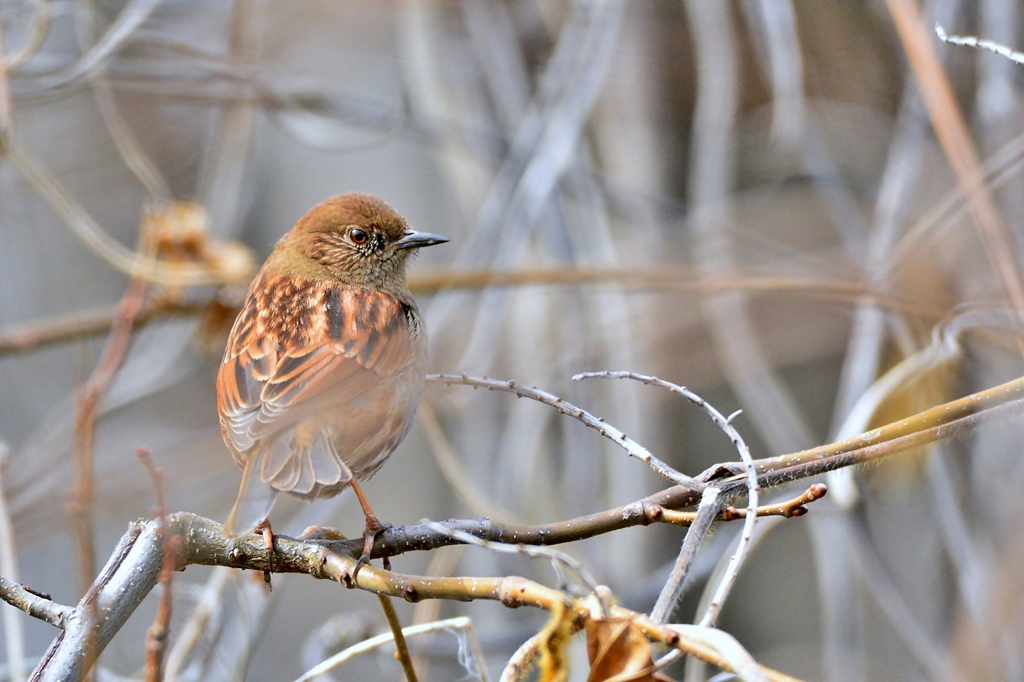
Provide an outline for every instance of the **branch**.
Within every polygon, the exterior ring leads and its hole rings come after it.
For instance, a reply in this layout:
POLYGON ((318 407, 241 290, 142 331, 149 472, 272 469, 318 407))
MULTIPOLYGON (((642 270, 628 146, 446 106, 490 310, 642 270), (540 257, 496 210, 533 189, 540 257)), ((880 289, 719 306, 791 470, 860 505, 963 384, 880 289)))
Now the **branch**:
POLYGON ((19 584, 0 576, 0 599, 20 609, 29 615, 64 630, 69 619, 73 614, 75 609, 57 603, 48 598, 37 594, 19 584))
MULTIPOLYGON (((110 330, 116 318, 119 305, 115 304, 89 310, 70 313, 32 322, 10 326, 0 330, 0 356, 28 352, 55 344, 100 335, 110 330)), ((141 326, 162 317, 196 315, 204 312, 217 303, 216 298, 211 300, 192 303, 162 301, 145 305, 136 318, 137 325, 141 326)))
MULTIPOLYGON (((740 540, 705 615, 699 623, 703 626, 713 626, 719 612, 729 594, 752 543, 754 526, 758 516, 757 509, 759 501, 760 489, 752 456, 741 434, 731 423, 739 411, 727 418, 708 402, 685 387, 650 376, 629 372, 613 372, 603 371, 583 373, 574 376, 573 380, 593 378, 624 378, 639 381, 647 385, 659 386, 682 396, 708 414, 717 427, 727 435, 736 448, 742 462, 747 484, 748 507, 740 540)), ((707 526, 701 527, 696 520, 688 533, 680 554, 680 561, 684 558, 687 542, 693 541, 693 552, 699 546, 701 539, 710 529, 714 517, 707 517, 707 526), (700 537, 690 537, 699 531, 700 537)), ((658 603, 668 611, 662 612, 665 621, 681 595, 686 568, 677 576, 677 569, 682 568, 678 564, 669 580, 679 577, 678 590, 675 594, 675 601, 670 605, 658 603)), ((722 503, 711 503, 709 495, 715 488, 705 488, 696 517, 703 522, 702 513, 711 514, 713 510, 709 508, 705 513, 705 502, 717 511, 722 503)), ((668 584, 662 596, 668 597, 668 584)))
MULTIPOLYGON (((942 318, 944 308, 932 301, 913 298, 900 293, 886 293, 884 297, 864 283, 767 276, 702 277, 680 272, 676 269, 540 268, 508 270, 487 269, 471 270, 438 269, 410 275, 409 284, 413 292, 436 293, 443 290, 477 290, 500 286, 553 285, 596 285, 616 283, 634 290, 645 291, 657 290, 686 291, 707 295, 733 291, 782 292, 807 295, 841 303, 852 303, 866 298, 881 308, 932 319, 942 318)), ((110 330, 117 306, 111 305, 10 326, 0 330, 0 356, 28 352, 50 345, 103 334, 110 330)), ((159 301, 144 308, 136 322, 141 326, 164 317, 199 315, 221 302, 216 296, 188 302, 174 301, 159 301)))
POLYGON ((428 375, 427 380, 452 385, 463 385, 512 393, 521 398, 525 397, 553 407, 563 414, 573 417, 623 448, 631 456, 641 460, 662 476, 681 486, 695 490, 699 489, 699 484, 691 478, 680 473, 653 455, 648 450, 615 427, 568 402, 536 387, 528 388, 520 386, 514 381, 504 381, 491 379, 487 377, 474 377, 463 374, 459 375, 438 374, 428 375))
POLYGON ((78 545, 81 591, 86 591, 94 578, 95 558, 92 534, 93 530, 95 413, 99 402, 111 386, 128 351, 136 317, 141 310, 146 296, 147 282, 138 278, 133 278, 119 303, 113 325, 99 360, 76 399, 74 426, 76 444, 74 459, 73 525, 78 545))
MULTIPOLYGON (((338 553, 336 544, 297 540, 281 535, 276 536, 272 563, 277 572, 306 573, 314 578, 332 580, 345 586, 414 602, 426 599, 446 599, 462 601, 495 600, 509 607, 532 606, 549 610, 569 603, 575 623, 583 624, 592 610, 592 597, 576 599, 563 592, 520 577, 424 577, 394 573, 363 564, 356 573, 361 540, 347 553, 338 553)), ((66 621, 65 633, 56 639, 33 674, 32 680, 80 680, 85 669, 85 642, 89 630, 95 630, 91 653, 98 656, 158 581, 165 551, 160 521, 136 521, 129 528, 97 583, 66 621), (94 601, 97 617, 93 629, 82 614, 94 601)), ((253 533, 226 539, 219 524, 185 512, 166 516, 166 532, 182 538, 175 554, 178 571, 192 564, 228 566, 257 571, 265 571, 269 558, 261 536, 253 533)), ((681 648, 729 671, 729 662, 708 647, 688 642, 673 630, 622 607, 614 607, 612 616, 633 618, 650 640, 681 648)), ((770 670, 769 679, 789 679, 770 670)))
MULTIPOLYGON (((306 573, 316 578, 335 580, 346 586, 416 602, 426 599, 497 600, 510 607, 526 605, 546 608, 565 603, 566 593, 518 577, 482 578, 477 577, 425 578, 388 572, 365 565, 353 576, 363 541, 328 542, 300 541, 278 535, 271 559, 260 535, 248 534, 227 540, 219 524, 191 514, 181 513, 166 517, 166 532, 183 538, 175 553, 178 570, 192 564, 226 566, 263 572, 270 567, 269 557, 276 572, 306 573)), ((93 632, 93 655, 99 654, 157 582, 165 553, 160 522, 133 523, 96 582, 73 612, 47 603, 40 613, 65 627, 40 662, 31 679, 79 680, 84 672, 86 644, 93 632), (98 615, 94 624, 87 616, 91 608, 98 615)), ((755 461, 759 485, 767 486, 881 458, 923 444, 969 431, 983 420, 1017 416, 1024 401, 1024 377, 952 402, 853 438, 790 455, 755 461)), ((493 541, 546 545, 582 538, 629 525, 644 525, 661 520, 663 510, 696 505, 702 492, 676 485, 630 505, 604 513, 547 526, 514 527, 484 521, 450 521, 446 526, 493 541)), ((422 525, 386 530, 379 535, 373 547, 373 557, 456 544, 457 540, 422 525)), ((725 497, 742 494, 746 484, 744 475, 732 476, 729 463, 711 467, 700 481, 712 481, 725 497)), ((637 614, 633 614, 651 640, 681 647, 679 635, 637 614)), ((41 605, 7 583, 0 596, 20 607, 22 603, 41 605)), ((802 502, 773 507, 783 515, 795 515, 802 502)), ((820 496, 822 490, 812 486, 804 499, 820 496)), ((586 617, 586 607, 574 601, 582 619, 586 617)), ((701 490, 709 485, 695 480, 701 490)))

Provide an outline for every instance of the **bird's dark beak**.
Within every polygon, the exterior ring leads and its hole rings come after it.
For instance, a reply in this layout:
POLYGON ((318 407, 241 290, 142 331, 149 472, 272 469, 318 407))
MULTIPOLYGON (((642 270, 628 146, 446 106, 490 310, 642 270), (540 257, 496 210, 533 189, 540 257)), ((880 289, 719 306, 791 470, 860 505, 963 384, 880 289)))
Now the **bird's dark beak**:
POLYGON ((448 238, 440 235, 410 230, 407 230, 402 238, 393 244, 395 249, 412 249, 424 247, 449 242, 448 238))

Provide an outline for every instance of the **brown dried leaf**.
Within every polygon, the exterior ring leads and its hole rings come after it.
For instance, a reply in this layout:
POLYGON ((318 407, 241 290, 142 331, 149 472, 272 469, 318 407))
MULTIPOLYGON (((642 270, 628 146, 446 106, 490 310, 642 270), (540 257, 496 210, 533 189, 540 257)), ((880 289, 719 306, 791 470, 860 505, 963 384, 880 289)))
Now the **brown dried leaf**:
POLYGON ((672 682, 669 678, 654 672, 649 642, 639 627, 631 619, 591 619, 586 625, 588 653, 591 669, 586 682, 672 682))

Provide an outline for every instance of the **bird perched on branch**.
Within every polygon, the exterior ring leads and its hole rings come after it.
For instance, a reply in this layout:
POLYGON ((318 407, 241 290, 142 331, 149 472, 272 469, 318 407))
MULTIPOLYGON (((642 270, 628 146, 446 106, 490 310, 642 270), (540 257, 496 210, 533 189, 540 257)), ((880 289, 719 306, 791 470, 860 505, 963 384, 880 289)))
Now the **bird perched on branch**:
POLYGON ((408 432, 420 402, 424 384, 427 339, 420 313, 406 283, 406 263, 417 249, 449 241, 442 236, 414 231, 399 214, 379 199, 356 192, 331 198, 311 209, 277 244, 250 286, 246 301, 232 328, 217 379, 218 409, 223 437, 237 464, 245 470, 237 500, 224 528, 232 536, 264 524, 280 491, 309 500, 333 496, 352 486, 366 516, 365 559, 375 535, 382 527, 358 485, 379 469, 408 432))

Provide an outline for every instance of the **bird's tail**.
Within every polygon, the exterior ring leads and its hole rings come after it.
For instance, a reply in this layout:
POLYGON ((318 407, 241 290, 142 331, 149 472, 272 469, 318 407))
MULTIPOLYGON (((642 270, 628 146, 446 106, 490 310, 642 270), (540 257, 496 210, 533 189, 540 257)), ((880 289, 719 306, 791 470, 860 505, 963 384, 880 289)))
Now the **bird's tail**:
POLYGON ((267 518, 277 498, 278 491, 260 479, 260 473, 262 454, 251 453, 246 463, 239 492, 234 506, 224 525, 225 536, 231 537, 248 531, 267 518))

